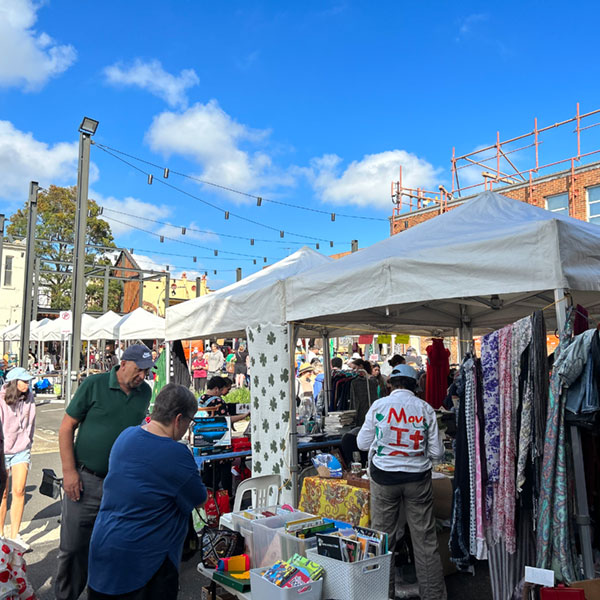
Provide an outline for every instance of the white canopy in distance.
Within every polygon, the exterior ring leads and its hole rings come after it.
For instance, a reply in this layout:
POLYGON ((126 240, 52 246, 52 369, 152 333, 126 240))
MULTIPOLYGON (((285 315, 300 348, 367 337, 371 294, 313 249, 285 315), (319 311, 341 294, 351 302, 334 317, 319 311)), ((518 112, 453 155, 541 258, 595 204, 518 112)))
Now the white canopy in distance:
POLYGON ((133 312, 126 314, 116 323, 115 327, 116 335, 114 339, 126 340, 165 339, 165 319, 138 307, 133 312))
POLYGON ((294 275, 305 272, 332 261, 333 260, 307 247, 303 247, 291 255, 237 282, 210 294, 193 299, 168 308, 166 312, 166 337, 170 340, 217 336, 228 337, 245 337, 246 326, 264 323, 284 323, 286 319, 286 300, 284 290, 284 280, 294 275))

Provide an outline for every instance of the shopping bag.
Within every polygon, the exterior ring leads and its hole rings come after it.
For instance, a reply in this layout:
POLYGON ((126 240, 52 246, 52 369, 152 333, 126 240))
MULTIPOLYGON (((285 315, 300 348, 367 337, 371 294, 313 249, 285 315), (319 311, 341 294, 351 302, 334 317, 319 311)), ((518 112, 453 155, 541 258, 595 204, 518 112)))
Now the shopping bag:
POLYGON ((4 538, 0 538, 0 600, 36 600, 36 596, 32 587, 28 581, 26 573, 27 567, 23 557, 24 549, 17 543, 4 538))
POLYGON ((230 512, 230 505, 229 494, 227 490, 217 490, 215 493, 211 488, 207 488, 207 499, 203 508, 206 516, 206 524, 210 527, 217 527, 221 515, 230 512))
POLYGON ((244 539, 240 533, 226 529, 217 529, 206 527, 201 531, 200 539, 201 563, 207 568, 216 568, 219 559, 225 558, 241 554, 244 550, 244 539))

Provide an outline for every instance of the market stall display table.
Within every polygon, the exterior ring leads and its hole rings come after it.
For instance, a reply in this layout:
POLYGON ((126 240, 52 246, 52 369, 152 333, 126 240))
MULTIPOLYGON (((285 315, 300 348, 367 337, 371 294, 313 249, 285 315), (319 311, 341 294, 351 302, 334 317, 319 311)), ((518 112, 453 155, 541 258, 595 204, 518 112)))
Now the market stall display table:
POLYGON ((317 477, 306 477, 304 480, 299 505, 299 510, 335 520, 346 522, 356 526, 368 527, 370 523, 370 490, 350 485, 343 479, 329 479, 317 477))

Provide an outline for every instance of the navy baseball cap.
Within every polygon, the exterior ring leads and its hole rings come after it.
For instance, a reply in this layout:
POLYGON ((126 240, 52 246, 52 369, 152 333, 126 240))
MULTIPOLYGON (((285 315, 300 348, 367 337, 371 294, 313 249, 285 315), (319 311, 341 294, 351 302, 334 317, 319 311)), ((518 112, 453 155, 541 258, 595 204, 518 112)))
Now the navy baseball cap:
POLYGON ((122 354, 121 360, 132 361, 141 369, 148 369, 152 367, 154 363, 150 349, 146 346, 142 344, 135 344, 128 347, 122 354))
POLYGON ((391 373, 390 378, 403 376, 411 378, 417 380, 418 376, 417 372, 414 368, 409 365, 401 364, 394 367, 391 373))

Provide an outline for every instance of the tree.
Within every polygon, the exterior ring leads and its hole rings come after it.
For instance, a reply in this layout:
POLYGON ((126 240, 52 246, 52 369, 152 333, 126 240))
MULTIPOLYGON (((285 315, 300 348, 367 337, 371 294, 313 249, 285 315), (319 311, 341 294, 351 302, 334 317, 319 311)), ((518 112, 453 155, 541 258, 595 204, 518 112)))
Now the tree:
MULTIPOLYGON (((38 194, 38 217, 36 227, 36 255, 41 259, 40 268, 51 273, 41 273, 40 278, 40 286, 48 291, 50 299, 50 307, 54 309, 67 310, 71 305, 72 266, 76 204, 76 187, 59 187, 53 185, 38 194)), ((99 217, 100 209, 96 202, 90 198, 88 205, 88 210, 86 244, 101 246, 104 248, 86 248, 86 264, 97 266, 111 264, 106 248, 116 248, 109 224, 99 217)), ((87 279, 86 310, 102 310, 102 280, 87 279)), ((27 232, 27 204, 10 217, 7 233, 16 237, 25 237, 27 232)), ((113 280, 109 282, 109 308, 118 311, 122 293, 120 283, 113 280)))

